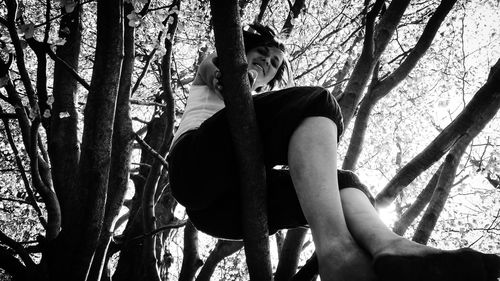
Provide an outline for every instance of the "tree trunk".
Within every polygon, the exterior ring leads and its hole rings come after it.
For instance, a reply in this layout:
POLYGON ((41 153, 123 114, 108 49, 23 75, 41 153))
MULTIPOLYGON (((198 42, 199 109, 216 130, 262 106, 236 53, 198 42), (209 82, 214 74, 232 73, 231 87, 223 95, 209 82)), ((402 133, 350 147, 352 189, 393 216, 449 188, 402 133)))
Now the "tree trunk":
POLYGON ((269 252, 269 245, 267 216, 265 212, 267 208, 265 172, 262 149, 262 145, 260 141, 253 104, 251 98, 247 72, 247 65, 243 49, 241 25, 238 10, 238 4, 236 0, 225 2, 210 0, 211 5, 217 51, 223 78, 224 90, 223 94, 227 110, 227 115, 238 162, 240 181, 245 251, 251 280, 263 281, 272 279, 272 271, 269 252))
POLYGON ((203 263, 199 256, 198 249, 198 232, 190 220, 184 229, 184 241, 183 260, 180 274, 179 275, 179 281, 190 281, 194 280, 195 273, 198 269, 203 263))
POLYGON ((399 220, 394 224, 393 231, 397 234, 403 236, 408 228, 427 205, 431 199, 433 193, 436 188, 437 183, 442 170, 443 163, 439 168, 434 174, 429 182, 409 208, 405 211, 399 220))
POLYGON ((105 1, 99 1, 97 7, 97 39, 95 63, 94 65, 91 86, 85 110, 84 129, 82 141, 82 151, 79 169, 79 191, 83 193, 83 201, 72 208, 80 208, 83 212, 79 215, 81 224, 80 238, 74 237, 77 244, 70 279, 77 280, 85 280, 94 254, 96 249, 103 221, 108 188, 113 131, 116 105, 120 79, 123 56, 123 4, 121 0, 105 1))
POLYGON ((413 237, 413 241, 422 244, 427 244, 429 238, 435 226, 447 200, 453 184, 458 166, 461 158, 472 138, 466 137, 460 140, 454 147, 447 156, 445 160, 434 192, 427 208, 417 228, 413 237))
POLYGON ((358 115, 356 119, 351 139, 342 168, 350 170, 355 170, 357 161, 361 153, 369 117, 373 108, 380 99, 384 97, 401 82, 405 79, 418 62, 424 55, 430 46, 441 24, 444 20, 449 12, 455 4, 456 0, 443 0, 429 20, 423 32, 415 46, 400 66, 386 78, 381 81, 377 79, 373 81, 368 93, 361 103, 358 115))
POLYGON ((408 0, 392 1, 390 5, 382 16, 379 23, 375 26, 375 21, 385 1, 377 0, 373 6, 371 11, 367 14, 364 42, 362 52, 356 64, 340 100, 339 105, 341 106, 344 123, 347 128, 354 114, 371 75, 376 64, 389 42, 399 23, 402 16, 410 1, 408 0))
POLYGON ((217 264, 225 258, 233 254, 244 246, 242 241, 219 240, 213 250, 208 257, 200 271, 195 281, 209 281, 214 272, 216 268, 217 264))
POLYGON ((305 264, 290 280, 291 281, 313 281, 317 278, 319 270, 317 256, 316 258, 316 253, 312 253, 314 254, 309 258, 305 264))
MULTIPOLYGON (((75 105, 75 101, 77 88, 77 84, 75 80, 72 76, 60 62, 55 62, 54 69, 53 94, 54 100, 51 113, 51 129, 48 138, 48 145, 52 168, 52 176, 55 189, 61 204, 62 214, 62 229, 72 228, 72 224, 79 223, 72 219, 72 207, 78 199, 78 193, 75 189, 76 174, 79 157, 79 145, 77 137, 77 125, 78 117, 75 105)), ((78 58, 80 53, 81 35, 81 20, 80 18, 81 8, 79 4, 72 13, 65 13, 63 8, 61 12, 64 14, 61 20, 59 35, 62 38, 66 39, 66 44, 57 48, 57 55, 70 66, 75 70, 78 70, 78 58)))
POLYGON ((276 270, 275 277, 275 281, 282 281, 289 280, 294 275, 297 270, 300 255, 305 237, 308 230, 307 228, 297 228, 288 230, 284 244, 281 253, 279 257, 279 262, 276 270))
MULTIPOLYGON (((88 280, 94 280, 99 281, 107 263, 107 253, 115 228, 115 223, 120 210, 123 204, 125 193, 127 189, 129 176, 130 159, 133 140, 132 122, 130 116, 130 102, 131 84, 135 58, 135 46, 134 39, 135 31, 133 27, 126 25, 124 27, 124 58, 121 72, 120 79, 112 141, 111 165, 109 179, 108 196, 102 230, 99 239, 99 243, 93 261, 88 280)), ((129 14, 133 9, 131 3, 124 3, 124 9, 125 15, 129 14)))
MULTIPOLYGON (((439 178, 436 189, 433 194, 432 198, 426 211, 416 230, 413 240, 419 243, 426 244, 435 226, 450 192, 460 160, 467 147, 472 141, 484 128, 495 115, 500 107, 500 58, 492 68, 487 83, 479 90, 478 94, 482 91, 490 92, 493 97, 491 103, 487 104, 479 114, 475 116, 475 122, 464 132, 453 146, 448 154, 444 163, 443 170, 439 178)), ((471 104, 469 103, 466 108, 471 104)))

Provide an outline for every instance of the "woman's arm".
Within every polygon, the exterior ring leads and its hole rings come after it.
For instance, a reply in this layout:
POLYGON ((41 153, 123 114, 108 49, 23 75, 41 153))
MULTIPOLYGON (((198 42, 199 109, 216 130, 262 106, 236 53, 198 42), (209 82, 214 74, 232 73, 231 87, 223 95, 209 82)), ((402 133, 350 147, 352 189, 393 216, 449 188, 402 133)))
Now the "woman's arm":
MULTIPOLYGON (((220 93, 223 89, 221 82, 222 75, 217 65, 217 55, 214 53, 212 53, 203 60, 200 64, 194 80, 192 85, 206 85, 210 88, 216 92, 220 93)), ((248 75, 252 91, 254 86, 256 75, 257 77, 256 71, 249 71, 248 75)))
POLYGON ((209 86, 213 90, 218 90, 218 79, 221 77, 217 77, 216 73, 221 73, 215 63, 216 58, 217 60, 217 56, 214 52, 205 58, 200 64, 194 80, 192 85, 205 85, 209 86))

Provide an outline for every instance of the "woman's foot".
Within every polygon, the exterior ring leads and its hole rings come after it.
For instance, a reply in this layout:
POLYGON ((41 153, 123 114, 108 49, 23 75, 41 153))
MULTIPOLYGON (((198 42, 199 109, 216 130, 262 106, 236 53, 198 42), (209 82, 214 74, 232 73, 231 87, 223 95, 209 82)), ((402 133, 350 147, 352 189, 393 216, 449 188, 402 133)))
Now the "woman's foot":
POLYGON ((485 254, 469 249, 463 249, 452 251, 447 251, 435 249, 406 240, 408 242, 400 241, 396 242, 396 245, 378 253, 374 258, 374 269, 378 278, 384 281, 496 281, 500 274, 500 257, 493 254, 485 254))

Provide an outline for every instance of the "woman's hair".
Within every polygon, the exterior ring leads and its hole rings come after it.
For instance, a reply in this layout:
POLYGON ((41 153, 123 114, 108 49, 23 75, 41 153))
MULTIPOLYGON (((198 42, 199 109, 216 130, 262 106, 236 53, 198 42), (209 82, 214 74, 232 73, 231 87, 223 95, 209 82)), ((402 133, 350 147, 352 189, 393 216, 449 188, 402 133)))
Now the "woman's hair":
MULTIPOLYGON (((286 50, 285 45, 276 38, 276 32, 269 27, 256 23, 245 26, 243 29, 244 47, 246 52, 258 47, 264 46, 269 47, 273 47, 277 48, 286 54, 286 50)), ((288 60, 285 55, 282 63, 279 67, 276 74, 273 78, 268 84, 269 88, 272 89, 276 87, 285 87, 289 85, 292 79, 292 75, 290 65, 288 60)))

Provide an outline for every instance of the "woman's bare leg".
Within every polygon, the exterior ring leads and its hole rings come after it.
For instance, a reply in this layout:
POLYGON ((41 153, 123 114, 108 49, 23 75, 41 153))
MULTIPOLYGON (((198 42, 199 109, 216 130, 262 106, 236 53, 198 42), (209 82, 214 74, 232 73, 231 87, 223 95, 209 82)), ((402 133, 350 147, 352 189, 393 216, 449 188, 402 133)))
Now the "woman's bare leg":
POLYGON ((388 281, 493 281, 500 276, 500 258, 492 254, 485 254, 468 249, 462 249, 454 251, 446 251, 419 244, 401 237, 394 233, 383 223, 365 195, 360 190, 352 188, 341 189, 341 199, 345 217, 349 231, 360 245, 370 253, 374 260, 374 269, 380 279, 388 281))
POLYGON ((443 251, 409 241, 393 233, 382 221, 364 194, 357 189, 347 188, 339 192, 337 179, 336 146, 337 132, 335 124, 329 119, 322 117, 311 117, 304 120, 294 133, 289 144, 289 161, 290 171, 303 212, 310 225, 315 243, 319 265, 320 275, 323 281, 332 280, 366 281, 375 280, 372 259, 375 259, 375 267, 380 277, 386 281, 476 281, 480 280, 493 281, 500 275, 500 259, 495 255, 488 255, 469 250, 443 251), (368 255, 362 248, 369 252, 368 255))
POLYGON ((343 208, 348 228, 350 232, 358 243, 374 257, 386 254, 426 254, 438 252, 437 249, 419 244, 401 237, 390 230, 380 218, 378 214, 370 202, 365 194, 358 189, 354 188, 345 188, 340 191, 343 208))
POLYGON ((325 281, 331 280, 344 281, 367 281, 374 280, 374 275, 371 264, 371 259, 357 244, 348 230, 342 207, 337 179, 337 128, 333 121, 324 117, 311 117, 305 119, 293 134, 289 144, 288 157, 291 175, 301 206, 311 228, 317 254, 321 279, 325 281))

